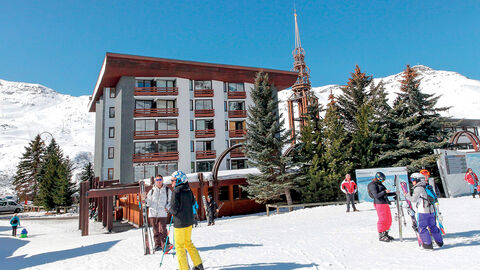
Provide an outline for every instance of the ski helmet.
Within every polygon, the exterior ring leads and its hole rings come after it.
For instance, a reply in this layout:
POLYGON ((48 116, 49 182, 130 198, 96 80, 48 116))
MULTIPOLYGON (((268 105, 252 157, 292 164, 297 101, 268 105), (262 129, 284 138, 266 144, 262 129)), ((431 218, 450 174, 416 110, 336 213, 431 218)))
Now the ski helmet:
POLYGON ((421 171, 420 169, 420 174, 424 175, 426 178, 426 176, 430 176, 430 172, 428 170, 424 169, 422 169, 421 171))
POLYGON ((182 171, 175 171, 171 176, 176 179, 176 186, 180 185, 187 182, 187 178, 186 174, 182 171))
POLYGON ((385 174, 381 172, 377 172, 375 175, 375 178, 377 181, 384 182, 386 178, 385 174))
POLYGON ((423 174, 419 173, 414 173, 410 175, 410 181, 416 181, 418 182, 423 180, 424 178, 425 180, 425 176, 423 174))

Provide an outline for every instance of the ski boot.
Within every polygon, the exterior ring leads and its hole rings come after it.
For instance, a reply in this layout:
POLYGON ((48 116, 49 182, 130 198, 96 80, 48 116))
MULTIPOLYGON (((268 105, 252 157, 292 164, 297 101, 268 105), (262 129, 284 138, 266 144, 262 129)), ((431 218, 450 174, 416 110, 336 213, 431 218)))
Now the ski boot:
POLYGON ((204 270, 203 264, 200 264, 196 266, 192 269, 195 270, 204 270))
POLYGON ((428 244, 423 243, 422 245, 423 249, 428 250, 433 250, 433 244, 432 243, 428 244))
POLYGON ((444 242, 439 242, 435 241, 435 242, 438 247, 442 247, 444 244, 444 242))
POLYGON ((385 231, 385 234, 391 241, 395 239, 387 233, 390 231, 386 230, 388 231, 385 231))
POLYGON ((384 232, 380 232, 379 235, 379 241, 388 242, 392 241, 391 240, 388 236, 386 232, 386 231, 384 232))

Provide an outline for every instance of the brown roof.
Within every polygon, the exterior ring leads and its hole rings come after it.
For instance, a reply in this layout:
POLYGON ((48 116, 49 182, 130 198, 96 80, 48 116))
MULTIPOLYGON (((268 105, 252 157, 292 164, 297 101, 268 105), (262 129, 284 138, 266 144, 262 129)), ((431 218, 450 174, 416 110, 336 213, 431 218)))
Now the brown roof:
POLYGON ((89 112, 95 112, 95 103, 103 94, 103 87, 115 87, 119 80, 123 76, 146 77, 174 77, 185 78, 193 80, 214 80, 230 82, 245 82, 254 83, 255 74, 259 71, 263 71, 269 74, 269 78, 279 91, 291 87, 297 79, 297 72, 278 70, 259 68, 239 66, 208 63, 159 58, 111 53, 106 53, 105 59, 94 89, 89 106, 89 112))

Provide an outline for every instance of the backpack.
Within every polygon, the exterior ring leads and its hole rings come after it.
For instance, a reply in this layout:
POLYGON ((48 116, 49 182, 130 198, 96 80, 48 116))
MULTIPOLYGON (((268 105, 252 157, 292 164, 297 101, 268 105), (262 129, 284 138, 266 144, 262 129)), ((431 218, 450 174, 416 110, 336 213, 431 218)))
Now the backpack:
POLYGON ((430 204, 434 204, 438 202, 438 198, 437 195, 434 190, 432 185, 427 185, 425 188, 425 190, 427 194, 427 200, 428 200, 430 204))
POLYGON ((17 219, 13 219, 12 224, 15 225, 19 222, 18 221, 17 219))

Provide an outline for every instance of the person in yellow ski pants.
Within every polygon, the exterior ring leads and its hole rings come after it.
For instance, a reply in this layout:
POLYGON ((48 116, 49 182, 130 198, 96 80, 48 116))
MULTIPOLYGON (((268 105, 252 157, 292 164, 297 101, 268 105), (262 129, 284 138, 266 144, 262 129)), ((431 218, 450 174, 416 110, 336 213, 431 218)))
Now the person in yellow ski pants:
POLYGON ((198 252, 196 248, 191 240, 192 226, 190 226, 183 228, 174 228, 175 249, 177 253, 177 259, 179 264, 180 270, 189 269, 188 266, 186 251, 187 250, 195 266, 202 264, 202 261, 198 252))

